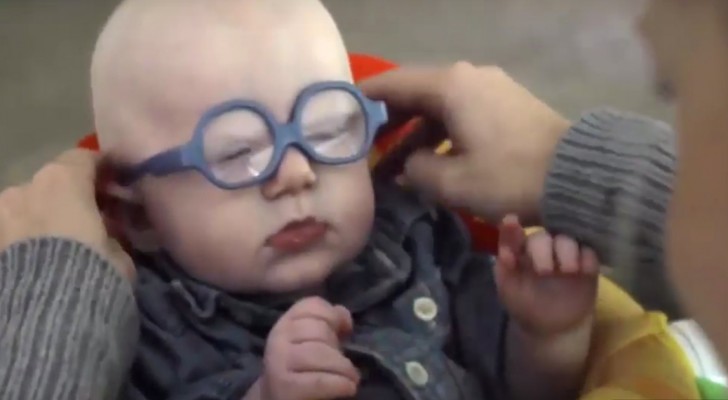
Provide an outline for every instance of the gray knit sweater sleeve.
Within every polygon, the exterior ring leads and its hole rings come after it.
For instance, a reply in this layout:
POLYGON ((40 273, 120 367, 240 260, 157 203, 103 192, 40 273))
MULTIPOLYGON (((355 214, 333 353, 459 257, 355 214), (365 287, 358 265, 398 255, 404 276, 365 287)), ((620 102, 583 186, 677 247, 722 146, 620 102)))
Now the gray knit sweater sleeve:
POLYGON ((47 237, 20 242, 0 253, 0 400, 115 400, 118 396, 135 352, 138 332, 138 316, 130 284, 117 274, 110 264, 85 245, 66 239, 47 237))
POLYGON ((603 263, 614 268, 622 283, 638 287, 636 296, 647 308, 664 310, 673 316, 679 311, 666 279, 664 265, 664 233, 668 204, 670 200, 677 159, 675 134, 667 124, 634 115, 608 110, 597 110, 586 114, 573 126, 557 147, 556 154, 545 184, 545 193, 542 203, 542 216, 545 227, 552 231, 572 236, 595 249, 603 263))

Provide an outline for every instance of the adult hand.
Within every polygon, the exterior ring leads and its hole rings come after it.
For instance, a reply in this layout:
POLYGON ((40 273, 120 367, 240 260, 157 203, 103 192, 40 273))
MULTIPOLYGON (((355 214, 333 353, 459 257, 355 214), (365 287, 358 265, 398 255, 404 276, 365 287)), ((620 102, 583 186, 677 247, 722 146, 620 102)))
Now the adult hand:
POLYGON ((387 102, 393 119, 422 117, 430 127, 422 130, 432 135, 447 136, 453 143, 453 154, 445 157, 435 155, 431 149, 422 149, 412 154, 405 163, 404 176, 407 182, 437 199, 455 207, 464 207, 496 224, 508 213, 515 213, 528 223, 538 222, 538 208, 546 174, 559 139, 568 130, 570 123, 534 96, 497 67, 478 67, 462 62, 448 68, 401 68, 363 82, 361 88, 368 97, 387 102))
POLYGON ((66 152, 36 173, 31 182, 24 185, 5 189, 0 195, 0 251, 21 240, 43 236, 56 236, 76 240, 90 246, 111 262, 114 267, 126 278, 133 279, 135 274, 132 261, 117 242, 108 236, 102 216, 99 211, 95 199, 95 182, 99 158, 95 153, 85 150, 75 149, 66 152))

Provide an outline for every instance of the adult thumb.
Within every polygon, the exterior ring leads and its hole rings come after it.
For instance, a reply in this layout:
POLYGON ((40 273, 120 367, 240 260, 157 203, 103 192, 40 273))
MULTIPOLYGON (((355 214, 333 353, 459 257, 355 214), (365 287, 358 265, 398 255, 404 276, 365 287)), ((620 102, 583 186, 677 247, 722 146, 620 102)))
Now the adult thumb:
POLYGON ((405 164, 404 172, 404 176, 406 184, 422 192, 426 195, 440 202, 449 204, 460 203, 459 194, 463 191, 460 189, 463 184, 461 181, 461 165, 459 156, 436 155, 432 150, 421 149, 409 156, 405 164))

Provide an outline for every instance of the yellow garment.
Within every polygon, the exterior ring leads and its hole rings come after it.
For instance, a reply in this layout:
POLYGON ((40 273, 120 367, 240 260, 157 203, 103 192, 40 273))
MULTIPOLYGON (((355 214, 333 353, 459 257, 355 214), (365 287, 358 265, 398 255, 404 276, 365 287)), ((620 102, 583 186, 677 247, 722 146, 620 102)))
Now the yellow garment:
POLYGON ((680 399, 700 399, 694 373, 688 359, 669 331, 666 318, 663 314, 644 311, 633 299, 607 278, 600 277, 596 310, 596 320, 590 359, 590 364, 580 400, 680 399))

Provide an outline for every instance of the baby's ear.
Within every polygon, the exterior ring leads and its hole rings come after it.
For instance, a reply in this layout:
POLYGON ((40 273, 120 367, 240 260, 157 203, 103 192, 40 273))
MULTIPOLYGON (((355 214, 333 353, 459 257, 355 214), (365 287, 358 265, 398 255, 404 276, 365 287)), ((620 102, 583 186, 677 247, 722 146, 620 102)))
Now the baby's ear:
POLYGON ((103 196, 108 197, 112 201, 116 201, 134 204, 139 204, 141 203, 140 199, 141 197, 138 191, 133 186, 123 186, 115 182, 111 181, 104 184, 104 187, 99 189, 103 192, 103 196))
POLYGON ((99 196, 99 206, 105 218, 107 229, 112 236, 121 242, 129 245, 135 250, 143 252, 152 252, 159 249, 159 245, 143 205, 140 193, 132 186, 122 186, 114 182, 105 183, 99 196))

